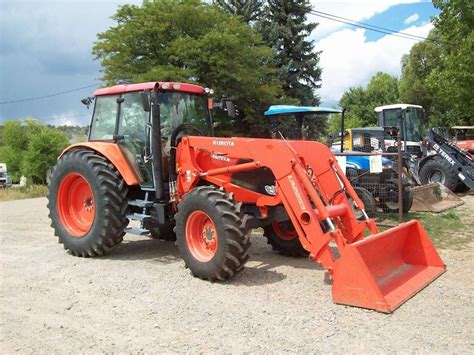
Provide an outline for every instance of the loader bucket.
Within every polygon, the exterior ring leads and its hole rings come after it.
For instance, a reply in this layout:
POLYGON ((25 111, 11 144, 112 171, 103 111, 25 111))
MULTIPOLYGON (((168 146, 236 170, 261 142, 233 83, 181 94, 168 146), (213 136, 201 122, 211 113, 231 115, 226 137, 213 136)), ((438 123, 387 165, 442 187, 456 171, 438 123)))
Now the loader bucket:
POLYGON ((430 283, 444 272, 446 268, 421 224, 416 219, 380 233, 368 237, 352 244, 347 244, 341 252, 341 256, 334 265, 332 294, 334 302, 342 304, 372 309, 386 313, 390 313, 430 283))
POLYGON ((461 205, 465 202, 441 183, 431 183, 429 184, 415 187, 412 189, 413 193, 413 203, 410 211, 415 212, 431 212, 438 213, 461 205))

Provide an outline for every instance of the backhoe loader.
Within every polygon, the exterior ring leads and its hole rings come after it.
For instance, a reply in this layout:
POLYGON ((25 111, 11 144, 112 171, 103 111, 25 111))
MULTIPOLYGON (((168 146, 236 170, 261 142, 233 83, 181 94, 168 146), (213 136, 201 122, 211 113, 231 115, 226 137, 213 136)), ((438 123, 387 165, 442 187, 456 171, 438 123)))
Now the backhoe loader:
MULTIPOLYGON (((382 232, 366 214, 363 204, 342 172, 329 148, 319 142, 247 138, 228 138, 212 137, 211 90, 196 85, 171 82, 140 83, 97 89, 88 141, 70 146, 60 156, 52 172, 49 190, 49 214, 56 235, 72 255, 86 257, 103 255, 121 242, 125 233, 148 234, 154 229, 174 227, 178 248, 186 266, 195 277, 211 281, 225 281, 243 269, 248 258, 251 228, 262 227, 276 221, 291 222, 303 247, 312 261, 322 264, 332 281, 332 295, 335 303, 362 307, 390 313, 443 273, 445 266, 420 223, 414 220, 382 232), (358 221, 349 205, 350 198, 365 218, 358 221), (130 220, 140 221, 140 227, 127 227, 130 220)), ((232 104, 228 102, 224 105, 229 113, 233 112, 232 104)))

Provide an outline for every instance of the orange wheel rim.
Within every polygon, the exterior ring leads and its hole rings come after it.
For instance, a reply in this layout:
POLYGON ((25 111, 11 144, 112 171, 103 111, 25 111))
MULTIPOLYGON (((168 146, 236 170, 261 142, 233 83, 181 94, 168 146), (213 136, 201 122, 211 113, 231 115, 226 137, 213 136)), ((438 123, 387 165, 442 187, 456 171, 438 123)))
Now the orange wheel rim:
POLYGON ((272 222, 272 226, 274 231, 279 238, 283 240, 292 240, 296 238, 297 237, 297 233, 293 226, 290 222, 272 222))
POLYGON ((57 198, 57 204, 59 217, 64 227, 72 236, 80 238, 85 236, 89 231, 93 225, 95 213, 95 202, 93 192, 91 186, 83 176, 77 173, 70 173, 64 177, 59 186, 57 198))
POLYGON ((216 228, 212 220, 205 212, 199 211, 194 211, 189 216, 186 223, 186 241, 189 249, 194 258, 201 262, 208 262, 213 258, 216 252, 218 241, 216 228))

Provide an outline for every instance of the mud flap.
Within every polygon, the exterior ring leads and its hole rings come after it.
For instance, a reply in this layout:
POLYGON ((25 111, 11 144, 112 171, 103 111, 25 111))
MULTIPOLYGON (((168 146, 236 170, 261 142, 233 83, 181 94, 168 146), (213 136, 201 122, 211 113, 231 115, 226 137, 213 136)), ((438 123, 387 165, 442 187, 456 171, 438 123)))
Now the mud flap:
POLYGON ((429 184, 415 187, 412 189, 413 193, 413 203, 410 211, 415 212, 432 212, 437 213, 462 205, 464 201, 443 185, 439 183, 431 183, 429 184))
POLYGON ((420 222, 413 220, 346 246, 334 266, 332 294, 335 303, 367 308, 386 313, 390 313, 446 271, 446 267, 432 244, 420 222))

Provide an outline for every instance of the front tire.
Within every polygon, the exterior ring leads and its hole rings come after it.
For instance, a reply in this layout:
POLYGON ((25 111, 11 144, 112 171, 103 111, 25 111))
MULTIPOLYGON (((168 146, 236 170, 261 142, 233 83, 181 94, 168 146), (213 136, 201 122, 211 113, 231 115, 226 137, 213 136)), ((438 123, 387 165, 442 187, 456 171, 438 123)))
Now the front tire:
POLYGON ((436 156, 425 163, 420 170, 419 176, 422 183, 423 184, 433 183, 438 182, 442 184, 452 191, 455 191, 456 187, 458 186, 459 180, 456 170, 444 159, 440 156, 436 156))
POLYGON ((75 256, 88 257, 104 255, 123 240, 124 230, 128 223, 126 216, 128 189, 123 179, 113 165, 104 157, 93 151, 86 149, 74 149, 64 154, 59 160, 53 170, 49 187, 48 205, 51 224, 58 239, 71 254, 75 256))
POLYGON ((195 277, 212 281, 218 280, 223 281, 228 279, 241 270, 248 259, 248 250, 250 246, 249 232, 243 227, 240 210, 241 204, 234 201, 231 195, 227 194, 222 190, 209 186, 201 186, 195 188, 186 194, 183 199, 178 205, 178 211, 175 216, 176 224, 175 230, 177 238, 177 244, 185 265, 195 277))

